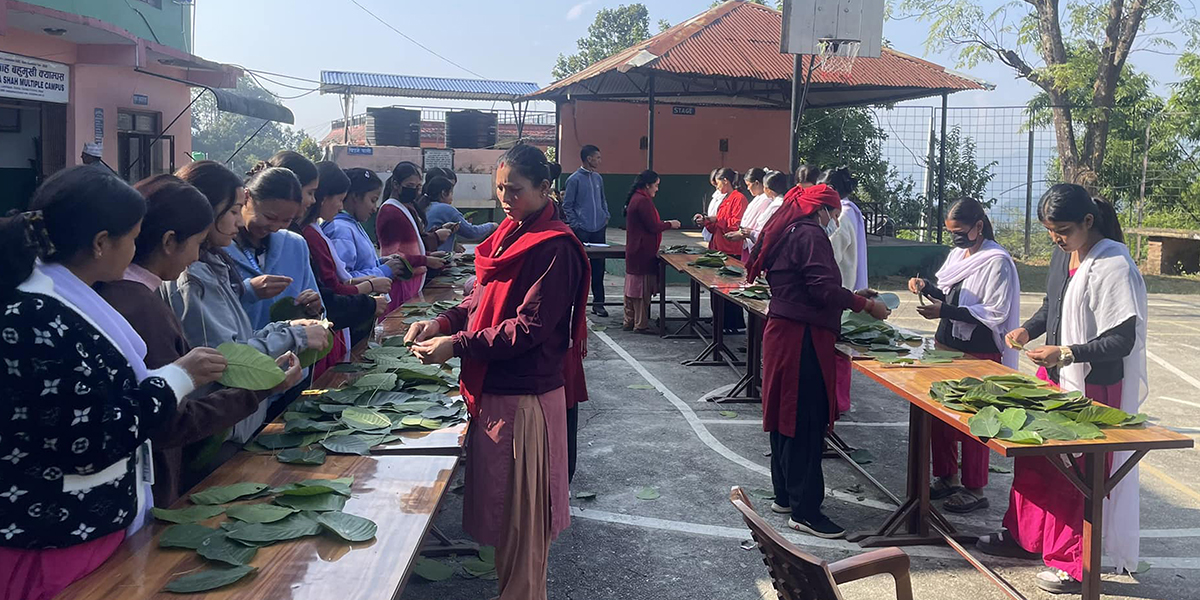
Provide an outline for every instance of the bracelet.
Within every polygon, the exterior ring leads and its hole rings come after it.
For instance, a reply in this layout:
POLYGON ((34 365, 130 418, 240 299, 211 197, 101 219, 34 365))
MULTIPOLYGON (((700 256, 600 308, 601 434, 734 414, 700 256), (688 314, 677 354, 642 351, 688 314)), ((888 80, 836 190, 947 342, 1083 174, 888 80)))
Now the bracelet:
POLYGON ((375 293, 375 288, 374 284, 373 279, 368 279, 368 282, 370 286, 370 293, 375 293))
POLYGON ((1062 346, 1060 352, 1060 366, 1068 366, 1074 363, 1075 359, 1073 352, 1069 346, 1062 346))

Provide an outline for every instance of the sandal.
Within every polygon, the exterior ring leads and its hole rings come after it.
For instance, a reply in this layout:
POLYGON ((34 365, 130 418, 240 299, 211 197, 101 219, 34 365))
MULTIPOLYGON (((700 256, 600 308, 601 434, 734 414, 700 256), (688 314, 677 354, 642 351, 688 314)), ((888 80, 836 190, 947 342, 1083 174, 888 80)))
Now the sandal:
POLYGON ((1041 554, 1028 551, 1021 547, 1006 529, 980 537, 976 542, 976 548, 983 553, 993 556, 1032 560, 1041 559, 1041 554))
POLYGON ((930 487, 930 500, 940 500, 951 496, 963 489, 961 486, 947 484, 944 479, 938 478, 934 482, 930 487))
POLYGON ((943 508, 951 513, 964 514, 979 510, 989 508, 989 502, 986 496, 976 496, 966 491, 964 487, 951 494, 943 504, 943 508))
POLYGON ((1035 584, 1042 590, 1052 594, 1081 594, 1082 586, 1081 582, 1074 579, 1064 571, 1056 568, 1049 568, 1039 573, 1035 578, 1035 584))

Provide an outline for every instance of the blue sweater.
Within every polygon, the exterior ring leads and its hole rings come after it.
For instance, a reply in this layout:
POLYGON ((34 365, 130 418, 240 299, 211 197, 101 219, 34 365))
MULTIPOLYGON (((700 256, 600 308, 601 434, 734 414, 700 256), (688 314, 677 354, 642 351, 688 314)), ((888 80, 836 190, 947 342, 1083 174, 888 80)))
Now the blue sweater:
POLYGON ((428 224, 427 231, 434 231, 448 223, 458 223, 460 228, 444 242, 438 246, 437 250, 449 252, 453 250, 457 236, 461 235, 464 239, 474 242, 480 241, 489 236, 499 226, 495 223, 486 223, 479 225, 474 225, 467 221, 460 211, 451 204, 436 202, 428 207, 426 215, 428 224))
POLYGON ((322 230, 331 241, 334 249, 345 264, 348 272, 354 278, 366 276, 392 278, 393 274, 390 268, 382 262, 374 245, 360 223, 347 213, 341 212, 331 220, 322 224, 322 230))
POLYGON ((581 167, 568 178, 563 199, 563 207, 567 224, 573 229, 589 232, 595 232, 605 229, 610 216, 604 192, 602 176, 581 167))
POLYGON ((287 230, 280 230, 267 237, 267 250, 260 263, 255 259, 254 248, 242 249, 236 241, 224 249, 236 264, 239 275, 243 278, 244 292, 240 300, 254 328, 259 329, 267 326, 271 321, 269 314, 270 306, 279 299, 290 296, 296 297, 305 290, 318 291, 318 285, 311 267, 308 246, 303 236, 287 230), (265 274, 291 277, 293 282, 275 298, 259 299, 250 285, 249 279, 265 274))

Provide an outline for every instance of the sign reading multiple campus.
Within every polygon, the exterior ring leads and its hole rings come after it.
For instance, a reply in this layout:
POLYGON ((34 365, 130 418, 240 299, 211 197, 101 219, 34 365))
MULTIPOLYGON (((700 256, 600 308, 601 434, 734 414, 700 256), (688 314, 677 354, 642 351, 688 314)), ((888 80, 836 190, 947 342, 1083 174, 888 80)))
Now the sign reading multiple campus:
POLYGON ((9 53, 0 52, 0 97, 14 98, 68 104, 69 94, 70 67, 63 64, 31 58, 9 53))

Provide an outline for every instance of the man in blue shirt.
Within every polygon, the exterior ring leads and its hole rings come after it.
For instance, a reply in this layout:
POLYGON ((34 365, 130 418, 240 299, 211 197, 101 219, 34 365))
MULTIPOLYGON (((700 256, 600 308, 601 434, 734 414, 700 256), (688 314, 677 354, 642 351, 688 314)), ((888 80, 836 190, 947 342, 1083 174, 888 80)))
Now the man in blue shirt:
MULTIPOLYGON (((586 144, 581 150, 582 166, 568 178, 563 199, 563 207, 567 223, 579 239, 585 243, 605 243, 605 230, 610 216, 604 192, 602 176, 597 172, 601 165, 601 153, 598 147, 586 144)), ((592 259, 591 264, 593 307, 593 313, 602 317, 608 317, 604 304, 604 259, 592 259)))

